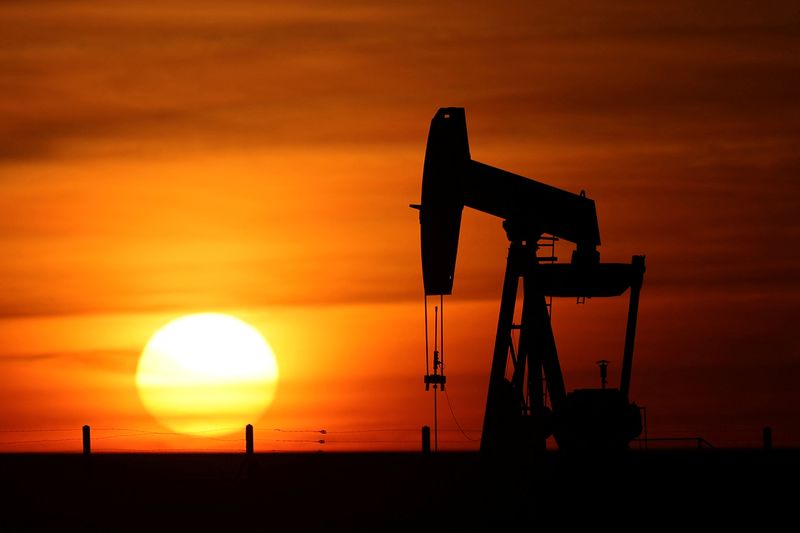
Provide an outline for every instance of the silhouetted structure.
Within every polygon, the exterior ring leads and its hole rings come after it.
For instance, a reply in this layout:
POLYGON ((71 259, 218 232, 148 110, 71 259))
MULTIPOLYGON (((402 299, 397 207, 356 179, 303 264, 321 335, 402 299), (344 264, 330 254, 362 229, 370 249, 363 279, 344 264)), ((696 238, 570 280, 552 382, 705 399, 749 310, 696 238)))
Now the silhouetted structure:
POLYGON ((245 428, 246 446, 246 454, 253 455, 254 451, 254 435, 253 428, 252 424, 247 424, 245 428))
POLYGON ((91 445, 90 426, 85 424, 82 428, 83 455, 87 456, 91 454, 91 445))
POLYGON ((433 389, 434 407, 434 427, 433 431, 434 439, 434 451, 438 451, 438 413, 437 392, 439 388, 445 392, 446 378, 444 371, 443 315, 444 316, 443 300, 440 297, 440 305, 434 307, 434 333, 433 356, 433 373, 430 372, 428 339, 429 341, 428 328, 427 298, 426 294, 425 307, 425 341, 426 373, 424 377, 425 390, 429 391, 432 384, 433 389), (441 315, 439 314, 439 306, 442 309, 441 315), (442 335, 439 334, 441 324, 442 335))
POLYGON ((429 454, 431 450, 430 427, 426 425, 422 427, 421 435, 422 437, 422 452, 425 454, 429 454))
POLYGON ((597 363, 599 367, 600 371, 601 383, 601 389, 606 389, 607 385, 607 376, 608 376, 607 372, 610 361, 606 360, 598 360, 597 363))
POLYGON ((594 201, 581 194, 575 194, 472 160, 470 155, 464 108, 441 108, 431 122, 424 163, 421 204, 412 206, 420 210, 422 263, 425 296, 452 294, 462 210, 466 206, 501 218, 510 244, 491 369, 481 444, 482 452, 503 453, 514 450, 545 449, 545 440, 553 434, 561 449, 604 448, 623 448, 642 431, 640 409, 628 399, 639 296, 645 269, 643 256, 634 256, 630 264, 601 263, 599 253, 600 235, 594 201), (610 297, 622 294, 631 288, 620 387, 566 391, 550 321, 548 297, 610 297), (540 239, 547 235, 551 244, 560 238, 576 244, 570 263, 554 263, 555 257, 537 257, 540 239), (512 324, 520 278, 524 281, 521 324, 512 324), (513 370, 511 379, 505 378, 509 359, 513 370), (518 346, 513 343, 512 330, 519 330, 518 346))

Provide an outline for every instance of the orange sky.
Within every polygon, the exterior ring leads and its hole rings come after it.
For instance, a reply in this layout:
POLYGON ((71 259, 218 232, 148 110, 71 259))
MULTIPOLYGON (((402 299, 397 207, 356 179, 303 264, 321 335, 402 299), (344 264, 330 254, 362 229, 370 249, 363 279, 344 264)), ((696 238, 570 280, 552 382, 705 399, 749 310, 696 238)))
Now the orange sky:
MULTIPOLYGON (((521 2, 376 2, 114 2, 4 2, 0 7, 0 255, 0 450, 77 450, 79 427, 87 422, 98 428, 97 450, 240 449, 238 438, 215 440, 169 436, 141 407, 132 378, 138 356, 151 333, 170 319, 191 311, 230 311, 258 326, 274 347, 282 374, 274 405, 255 426, 258 449, 417 449, 419 426, 431 422, 432 396, 423 391, 424 346, 417 214, 407 204, 418 201, 425 142, 430 120, 439 106, 465 106, 473 158, 576 192, 584 188, 597 203, 605 261, 627 261, 635 252, 648 255, 632 388, 634 400, 648 408, 650 436, 702 436, 720 446, 757 445, 763 425, 773 425, 776 445, 800 445, 800 343, 794 327, 798 314, 800 159, 800 11, 795 2, 758 4, 723 2, 698 7, 695 2, 536 4, 521 2), (318 434, 276 430, 328 429, 327 444, 317 444, 318 434)), ((447 304, 448 390, 455 414, 473 439, 480 429, 507 244, 498 219, 466 212, 454 292, 447 304)), ((618 372, 626 302, 556 302, 554 322, 568 389, 596 385, 595 359, 608 358, 618 372)), ((443 447, 477 448, 458 432, 445 402, 440 411, 443 447)))

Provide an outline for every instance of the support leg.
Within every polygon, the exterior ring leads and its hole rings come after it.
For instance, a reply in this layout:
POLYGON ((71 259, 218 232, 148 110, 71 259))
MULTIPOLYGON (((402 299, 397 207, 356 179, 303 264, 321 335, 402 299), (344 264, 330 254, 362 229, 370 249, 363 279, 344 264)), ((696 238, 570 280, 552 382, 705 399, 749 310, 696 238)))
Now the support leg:
POLYGON ((508 430, 507 425, 509 414, 506 407, 509 386, 505 376, 511 330, 516 300, 520 271, 518 267, 520 259, 522 246, 521 242, 512 242, 509 248, 509 252, 503 287, 494 352, 492 361, 486 407, 480 448, 483 453, 502 452, 504 448, 503 443, 508 430))

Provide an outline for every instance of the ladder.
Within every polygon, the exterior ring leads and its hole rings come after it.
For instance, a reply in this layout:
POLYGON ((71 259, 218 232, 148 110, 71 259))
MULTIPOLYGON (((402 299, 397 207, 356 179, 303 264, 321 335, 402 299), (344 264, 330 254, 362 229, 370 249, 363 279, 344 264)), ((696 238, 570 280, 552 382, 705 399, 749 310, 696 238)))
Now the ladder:
MULTIPOLYGON (((539 239, 537 243, 537 259, 539 263, 555 263, 558 259, 555 254, 555 243, 560 240, 559 238, 551 235, 542 235, 539 239), (539 256, 538 250, 543 250, 546 254, 539 256)), ((552 317, 552 306, 553 298, 551 294, 547 298, 547 304, 548 314, 552 317)))
MULTIPOLYGON (((541 236, 537 242, 537 261, 540 263, 556 263, 558 259, 555 254, 556 242, 561 239, 552 235, 545 234, 541 236), (538 250, 543 250, 543 255, 539 255, 538 250)), ((543 390, 543 402, 545 406, 549 406, 548 390, 546 378, 543 374, 542 378, 543 390)), ((546 299, 546 303, 548 314, 552 320, 552 313, 553 295, 548 295, 546 299)))

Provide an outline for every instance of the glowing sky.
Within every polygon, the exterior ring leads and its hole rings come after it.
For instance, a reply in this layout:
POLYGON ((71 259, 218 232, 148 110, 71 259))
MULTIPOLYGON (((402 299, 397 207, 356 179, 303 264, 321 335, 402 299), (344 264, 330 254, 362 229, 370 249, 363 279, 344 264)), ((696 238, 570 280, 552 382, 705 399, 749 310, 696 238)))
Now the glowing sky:
MULTIPOLYGON (((22 433, 18 430, 94 427, 163 432, 142 408, 132 383, 137 357, 152 332, 172 318, 193 311, 230 311, 258 326, 275 350, 282 371, 275 402, 261 421, 262 449, 417 448, 419 426, 431 422, 432 398, 423 392, 424 348, 417 214, 407 204, 418 201, 428 122, 440 106, 465 106, 473 158, 576 192, 584 188, 597 203, 604 261, 627 261, 633 253, 648 255, 631 396, 647 408, 650 436, 702 436, 721 446, 755 445, 765 424, 773 425, 776 445, 800 445, 800 342, 797 334, 800 221, 800 9, 796 2, 605 2, 535 3, 521 2, 169 2, 3 2, 0 6, 0 327, 0 450, 74 449, 79 443, 70 432, 22 433), (313 434, 273 431, 321 428, 331 431, 324 447, 313 434)), ((498 219, 466 212, 454 292, 448 304, 448 390, 456 416, 474 438, 481 423, 507 244, 498 219)), ((568 388, 597 385, 595 359, 612 359, 612 385, 619 367, 626 302, 556 302, 554 321, 568 388)), ((104 449, 232 449, 240 443, 109 432, 104 449)), ((458 431, 446 407, 439 416, 450 448, 475 448, 458 431)))

